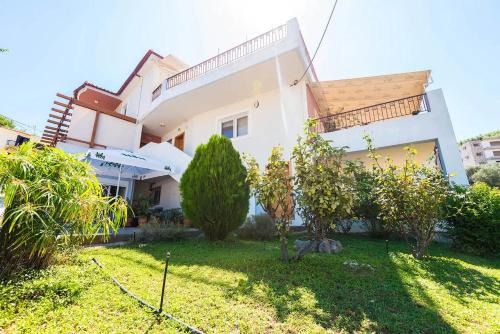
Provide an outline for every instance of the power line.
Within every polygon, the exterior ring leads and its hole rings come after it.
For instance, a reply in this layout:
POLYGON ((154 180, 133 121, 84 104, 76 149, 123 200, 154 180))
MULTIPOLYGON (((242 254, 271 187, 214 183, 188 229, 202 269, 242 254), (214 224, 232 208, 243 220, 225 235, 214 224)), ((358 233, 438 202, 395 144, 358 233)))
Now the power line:
POLYGON ((295 80, 291 86, 295 86, 296 85, 304 78, 311 66, 315 58, 324 38, 335 10, 338 2, 338 0, 335 0, 334 4, 327 22, 320 40, 314 53, 312 58, 310 60, 308 65, 306 69, 302 75, 298 80, 295 80))

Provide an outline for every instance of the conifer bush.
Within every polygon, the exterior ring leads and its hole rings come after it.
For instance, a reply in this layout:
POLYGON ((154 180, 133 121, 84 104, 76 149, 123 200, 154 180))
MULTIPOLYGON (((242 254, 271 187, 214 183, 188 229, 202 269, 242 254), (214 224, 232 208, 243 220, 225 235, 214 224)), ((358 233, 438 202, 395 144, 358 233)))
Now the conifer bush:
POLYGON ((206 144, 199 145, 192 160, 183 175, 180 182, 181 198, 181 206, 186 217, 192 221, 193 226, 203 231, 209 240, 224 240, 230 232, 238 228, 245 220, 248 211, 249 201, 249 188, 246 182, 246 170, 241 161, 239 153, 235 150, 228 138, 214 134, 206 144))

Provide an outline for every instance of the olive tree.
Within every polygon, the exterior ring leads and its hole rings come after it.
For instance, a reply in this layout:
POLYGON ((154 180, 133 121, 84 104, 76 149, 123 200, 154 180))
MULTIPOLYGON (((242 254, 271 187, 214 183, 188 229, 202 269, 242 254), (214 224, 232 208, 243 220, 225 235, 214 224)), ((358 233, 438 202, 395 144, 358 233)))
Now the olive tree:
POLYGON ((438 166, 415 162, 416 149, 405 147, 406 152, 405 161, 400 165, 396 165, 390 158, 386 157, 384 163, 380 162, 381 157, 376 154, 370 138, 365 136, 368 145, 369 155, 373 161, 373 172, 375 176, 375 200, 379 209, 379 218, 402 235, 410 246, 412 254, 416 259, 421 259, 425 256, 428 246, 434 235, 436 227, 443 215, 441 208, 447 196, 449 189, 447 180, 438 166))
MULTIPOLYGON (((309 248, 318 248, 320 243, 326 236, 327 230, 335 227, 335 222, 348 217, 351 214, 354 202, 354 188, 355 180, 350 166, 345 164, 344 160, 346 152, 344 147, 338 148, 314 131, 315 121, 311 120, 306 122, 304 130, 304 135, 299 137, 292 153, 295 168, 294 183, 294 188, 298 211, 308 228, 314 236, 309 248)), ((297 259, 304 255, 298 254, 297 259)))
POLYGON ((287 235, 288 237, 290 223, 293 218, 294 206, 292 180, 289 170, 289 163, 283 158, 283 147, 277 146, 272 149, 271 154, 263 171, 260 171, 259 166, 254 158, 246 155, 244 159, 246 163, 247 171, 247 181, 251 189, 251 193, 255 198, 256 201, 271 218, 275 224, 279 234, 280 240, 281 260, 288 261, 287 235))

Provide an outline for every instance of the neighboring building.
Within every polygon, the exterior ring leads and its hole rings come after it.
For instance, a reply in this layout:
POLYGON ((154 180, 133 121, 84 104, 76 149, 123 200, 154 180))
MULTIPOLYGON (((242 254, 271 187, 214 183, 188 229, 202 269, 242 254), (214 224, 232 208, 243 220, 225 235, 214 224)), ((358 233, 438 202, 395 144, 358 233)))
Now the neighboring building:
MULTIPOLYGON (((454 182, 468 184, 442 90, 425 91, 431 72, 425 71, 365 78, 318 82, 313 66, 308 69, 310 59, 297 22, 294 18, 285 24, 192 67, 171 55, 164 57, 149 50, 118 91, 113 92, 86 82, 75 90, 73 97, 57 94, 64 102, 56 101, 42 140, 70 152, 85 152, 90 148, 105 150, 123 149, 134 153, 123 154, 144 162, 151 158, 169 167, 168 175, 151 173, 140 177, 133 172, 120 178, 118 193, 130 199, 141 193, 148 194, 162 208, 180 207, 179 180, 199 144, 206 142, 212 134, 221 134, 231 138, 236 149, 253 155, 262 167, 274 145, 282 145, 288 158, 307 118, 319 118, 317 130, 339 146, 348 146, 349 158, 366 159, 366 145, 362 137, 364 133, 370 134, 376 147, 383 153, 389 153, 395 161, 401 161, 404 154, 403 146, 413 145, 419 150, 418 160, 424 161, 433 154, 438 153, 432 163, 438 164, 448 173, 455 172, 454 182), (306 75, 302 81, 296 82, 306 70, 306 75)), ((118 183, 116 171, 98 170, 98 179, 114 193, 118 183)), ((257 209, 253 203, 249 213, 255 213, 257 209)))
POLYGON ((500 137, 492 138, 480 140, 474 140, 465 142, 460 145, 460 151, 463 163, 466 168, 473 167, 488 163, 500 163, 500 137))
POLYGON ((0 152, 11 146, 18 145, 28 140, 38 142, 40 141, 40 137, 18 130, 4 127, 0 127, 0 152))

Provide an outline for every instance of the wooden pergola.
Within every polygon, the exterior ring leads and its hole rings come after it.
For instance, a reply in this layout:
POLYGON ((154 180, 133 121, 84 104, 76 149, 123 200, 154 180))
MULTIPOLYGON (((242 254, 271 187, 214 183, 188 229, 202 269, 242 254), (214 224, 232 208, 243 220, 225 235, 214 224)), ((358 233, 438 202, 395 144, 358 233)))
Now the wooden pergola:
POLYGON ((96 105, 59 93, 55 95, 64 101, 54 101, 55 107, 51 108, 52 113, 49 113, 49 117, 41 139, 42 143, 55 147, 58 142, 62 142, 71 141, 86 144, 91 148, 97 147, 106 148, 106 146, 101 144, 96 143, 95 139, 100 116, 102 114, 114 117, 132 123, 136 123, 136 119, 96 105), (95 115, 91 137, 87 140, 77 138, 69 137, 68 132, 75 105, 94 111, 95 115))
POLYGON ((71 120, 72 112, 70 112, 73 108, 73 101, 74 99, 63 94, 57 93, 57 97, 58 97, 67 101, 62 102, 56 100, 52 103, 56 106, 51 108, 51 111, 58 114, 49 113, 49 119, 47 120, 47 124, 44 130, 41 140, 42 143, 52 146, 54 146, 59 142, 65 142, 67 138, 67 134, 69 126, 71 120), (63 107, 64 110, 59 109, 56 107, 63 107))

